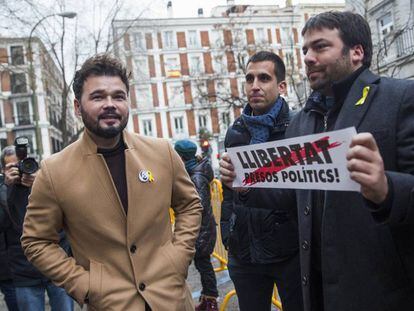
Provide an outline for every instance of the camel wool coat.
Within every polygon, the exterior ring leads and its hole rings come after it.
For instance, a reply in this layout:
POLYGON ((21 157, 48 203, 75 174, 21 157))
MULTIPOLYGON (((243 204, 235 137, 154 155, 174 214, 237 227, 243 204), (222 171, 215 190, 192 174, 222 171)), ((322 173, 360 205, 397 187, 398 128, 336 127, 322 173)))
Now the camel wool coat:
POLYGON ((128 212, 126 216, 103 155, 97 153, 97 147, 86 131, 79 140, 43 161, 34 183, 30 197, 21 241, 27 257, 37 268, 57 285, 62 287, 80 304, 87 302, 89 310, 147 310, 145 303, 154 311, 171 310, 181 311, 194 310, 191 294, 185 281, 188 268, 194 253, 194 246, 201 222, 201 207, 199 198, 181 160, 166 140, 145 137, 123 131, 123 137, 126 147, 125 154, 128 201, 128 212), (58 244, 60 229, 65 230, 72 248, 73 257, 68 257, 58 244), (140 171, 151 171, 154 181, 145 183, 139 177, 140 171), (170 220, 169 206, 175 211, 175 226, 173 232, 170 220))

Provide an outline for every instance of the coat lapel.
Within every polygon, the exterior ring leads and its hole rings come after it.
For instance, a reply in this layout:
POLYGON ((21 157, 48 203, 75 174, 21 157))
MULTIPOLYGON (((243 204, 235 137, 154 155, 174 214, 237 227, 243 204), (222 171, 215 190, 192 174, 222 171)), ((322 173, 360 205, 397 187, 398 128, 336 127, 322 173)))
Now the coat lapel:
POLYGON ((97 154, 97 147, 85 130, 82 137, 82 146, 83 152, 86 157, 86 160, 92 168, 92 173, 96 175, 96 179, 97 183, 102 190, 106 194, 110 201, 112 206, 118 210, 119 214, 124 221, 126 218, 125 209, 123 208, 116 189, 107 166, 105 160, 101 154, 97 154))
POLYGON ((351 88, 348 94, 342 107, 335 125, 335 129, 341 129, 354 126, 358 129, 364 117, 368 110, 378 88, 377 84, 380 78, 372 73, 368 70, 363 71, 360 76, 356 79, 351 88), (356 103, 363 97, 364 89, 364 88, 369 87, 368 93, 365 99, 362 104, 356 105, 356 103))

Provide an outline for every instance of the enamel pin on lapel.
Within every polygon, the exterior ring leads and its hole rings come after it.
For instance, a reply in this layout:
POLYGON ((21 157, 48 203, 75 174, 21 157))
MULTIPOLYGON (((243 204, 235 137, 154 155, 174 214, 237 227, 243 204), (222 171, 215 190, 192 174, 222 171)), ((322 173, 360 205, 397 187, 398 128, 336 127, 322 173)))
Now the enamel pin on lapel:
POLYGON ((146 170, 141 170, 138 175, 139 180, 144 183, 153 182, 154 180, 154 178, 151 172, 152 171, 146 170))

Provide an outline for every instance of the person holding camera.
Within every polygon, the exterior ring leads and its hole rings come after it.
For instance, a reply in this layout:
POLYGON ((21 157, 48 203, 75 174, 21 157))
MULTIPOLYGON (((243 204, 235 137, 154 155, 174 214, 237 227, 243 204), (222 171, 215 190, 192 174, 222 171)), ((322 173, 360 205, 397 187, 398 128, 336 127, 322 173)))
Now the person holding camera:
MULTIPOLYGON (((73 300, 67 295, 63 289, 56 286, 36 269, 27 259, 23 252, 20 242, 22 232, 22 228, 28 202, 28 198, 36 175, 37 165, 33 158, 27 158, 27 138, 23 137, 16 138, 16 145, 4 148, 1 155, 1 161, 4 177, 4 184, 1 185, 1 191, 6 192, 6 213, 8 217, 8 222, 6 226, 5 235, 11 273, 15 288, 18 310, 23 311, 41 311, 45 310, 45 291, 47 292, 52 310, 59 310, 68 311, 73 310, 74 306, 73 300)), ((69 245, 65 237, 62 231, 60 245, 64 248, 66 252, 69 252, 69 245)))
POLYGON ((7 213, 7 189, 4 183, 4 176, 2 173, 0 176, 0 290, 4 297, 5 302, 9 311, 18 311, 14 285, 11 276, 9 260, 7 253, 7 247, 5 231, 8 227, 8 223, 9 221, 7 213))

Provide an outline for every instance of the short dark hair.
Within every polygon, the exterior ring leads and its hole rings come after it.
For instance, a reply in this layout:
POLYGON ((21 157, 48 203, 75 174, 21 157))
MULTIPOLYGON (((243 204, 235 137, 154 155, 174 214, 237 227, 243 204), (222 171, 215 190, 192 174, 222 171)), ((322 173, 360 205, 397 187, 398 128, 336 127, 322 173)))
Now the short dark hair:
POLYGON ((272 52, 268 51, 259 51, 252 55, 249 59, 246 65, 246 69, 250 63, 254 63, 266 61, 270 61, 273 62, 274 66, 274 72, 278 83, 285 80, 285 76, 286 72, 285 65, 283 61, 279 56, 272 52))
POLYGON ((9 145, 4 148, 1 153, 1 166, 4 170, 5 166, 5 157, 14 155, 16 154, 15 147, 14 145, 9 145))
POLYGON ((310 18, 306 23, 302 31, 302 37, 308 31, 325 28, 333 30, 334 29, 338 29, 340 37, 344 44, 348 49, 360 44, 364 51, 363 64, 369 68, 371 64, 373 51, 370 27, 366 21, 361 15, 347 11, 343 12, 337 11, 330 11, 318 14, 310 18))
POLYGON ((80 101, 82 94, 84 84, 87 78, 91 76, 118 76, 122 81, 125 85, 128 93, 129 93, 129 75, 125 67, 120 60, 106 53, 98 54, 91 57, 85 61, 80 69, 76 71, 73 83, 73 89, 76 99, 80 101))

